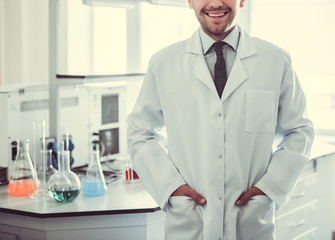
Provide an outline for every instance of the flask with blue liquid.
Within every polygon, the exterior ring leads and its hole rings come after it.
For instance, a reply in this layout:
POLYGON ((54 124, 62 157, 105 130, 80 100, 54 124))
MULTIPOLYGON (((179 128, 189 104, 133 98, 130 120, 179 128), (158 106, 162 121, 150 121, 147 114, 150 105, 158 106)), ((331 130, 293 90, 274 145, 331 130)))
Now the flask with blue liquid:
POLYGON ((84 179, 82 185, 82 191, 85 196, 98 196, 103 195, 105 194, 107 190, 104 176, 102 171, 100 162, 99 157, 99 151, 91 151, 89 155, 89 165, 84 179))

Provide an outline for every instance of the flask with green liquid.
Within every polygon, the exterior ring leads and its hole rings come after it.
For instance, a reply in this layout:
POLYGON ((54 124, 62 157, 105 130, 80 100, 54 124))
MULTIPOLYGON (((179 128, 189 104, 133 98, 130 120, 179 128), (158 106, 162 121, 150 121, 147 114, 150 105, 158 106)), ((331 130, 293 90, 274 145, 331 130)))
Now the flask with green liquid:
POLYGON ((69 202, 73 201, 79 194, 81 189, 81 183, 79 177, 75 173, 71 171, 70 166, 70 152, 65 150, 58 152, 58 171, 51 176, 48 182, 48 191, 51 197, 55 200, 62 203, 69 202))

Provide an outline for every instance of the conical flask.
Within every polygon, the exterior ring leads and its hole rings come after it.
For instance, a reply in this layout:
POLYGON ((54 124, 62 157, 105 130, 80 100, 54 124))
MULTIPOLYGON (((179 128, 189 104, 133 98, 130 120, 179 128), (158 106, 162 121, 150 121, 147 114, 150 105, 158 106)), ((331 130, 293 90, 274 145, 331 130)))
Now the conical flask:
POLYGON ((17 144, 18 148, 18 153, 12 168, 11 174, 9 178, 8 190, 9 194, 17 196, 28 196, 33 193, 38 189, 36 173, 31 160, 29 153, 29 139, 20 139, 17 144))
POLYGON ((55 200, 59 202, 70 202, 74 200, 79 194, 81 189, 81 185, 79 177, 71 171, 70 166, 70 158, 69 151, 58 151, 58 171, 51 176, 48 182, 48 191, 51 197, 55 200))
POLYGON ((104 176, 102 171, 101 166, 99 159, 99 151, 92 151, 94 152, 90 152, 89 157, 90 160, 86 175, 83 181, 82 187, 82 191, 85 196, 98 196, 103 195, 105 194, 107 190, 104 176))

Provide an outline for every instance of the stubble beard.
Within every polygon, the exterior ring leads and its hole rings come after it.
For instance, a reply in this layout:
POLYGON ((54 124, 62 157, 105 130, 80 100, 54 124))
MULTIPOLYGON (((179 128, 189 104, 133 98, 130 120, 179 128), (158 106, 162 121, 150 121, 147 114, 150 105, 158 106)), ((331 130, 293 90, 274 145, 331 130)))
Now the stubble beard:
MULTIPOLYGON (((203 11, 201 11, 200 16, 199 14, 198 19, 203 30, 205 32, 209 35, 212 36, 218 37, 225 36, 230 32, 231 32, 235 25, 232 21, 233 20, 228 20, 228 22, 222 26, 218 27, 212 26, 214 27, 208 25, 207 22, 202 18, 205 18, 203 11)), ((229 12, 228 14, 230 14, 229 12)))

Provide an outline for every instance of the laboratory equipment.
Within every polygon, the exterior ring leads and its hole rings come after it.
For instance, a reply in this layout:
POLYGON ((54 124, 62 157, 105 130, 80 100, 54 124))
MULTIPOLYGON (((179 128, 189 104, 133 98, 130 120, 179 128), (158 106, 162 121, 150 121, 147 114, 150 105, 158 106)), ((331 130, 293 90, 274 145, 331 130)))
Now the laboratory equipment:
MULTIPOLYGON (((13 84, 0 87, 0 108, 3 112, 0 115, 0 168, 8 168, 6 179, 9 181, 10 172, 15 161, 17 149, 16 140, 23 137, 31 140, 30 144, 32 161, 34 161, 33 148, 33 140, 32 121, 41 119, 45 120, 46 147, 62 140, 62 127, 66 126, 70 130, 69 135, 69 150, 71 150, 71 140, 74 140, 75 147, 72 152, 74 162, 72 166, 76 167, 84 165, 89 162, 89 153, 92 148, 92 142, 93 138, 106 147, 104 153, 100 157, 100 161, 102 162, 117 158, 119 155, 123 155, 127 152, 126 135, 127 93, 127 81, 141 81, 144 76, 119 76, 118 81, 112 80, 107 83, 94 83, 60 87, 59 92, 60 96, 59 123, 60 136, 50 135, 50 119, 48 85, 30 84, 13 84), (112 138, 105 138, 105 132, 111 128, 112 138), (112 143, 112 147, 108 148, 110 140, 112 143), (98 139, 101 131, 101 140, 98 139), (92 133, 99 134, 93 137, 92 133)), ((57 153, 53 152, 53 160, 57 163, 57 153)))
MULTIPOLYGON (((69 151, 58 151, 58 171, 49 178, 48 185, 48 191, 51 197, 55 200, 62 203, 69 202, 73 201, 79 194, 81 189, 81 185, 79 177, 75 173, 71 171, 70 166, 70 159, 69 151)), ((61 146, 60 149, 64 149, 61 146)))
POLYGON ((65 150, 69 151, 70 150, 69 147, 70 144, 69 143, 70 140, 69 129, 68 127, 62 127, 62 136, 64 143, 64 149, 61 149, 62 151, 65 150))
POLYGON ((57 170, 53 167, 52 162, 52 152, 54 152, 50 149, 46 149, 48 150, 45 150, 46 169, 46 181, 47 183, 50 178, 57 170))
POLYGON ((128 167, 125 171, 125 180, 127 181, 138 180, 139 178, 137 174, 133 169, 129 168, 128 167))
POLYGON ((13 165, 13 169, 11 169, 11 174, 9 178, 8 190, 9 194, 17 196, 28 196, 33 193, 38 189, 36 172, 34 168, 30 157, 29 150, 29 145, 30 139, 21 139, 17 141, 18 151, 17 156, 13 165))
POLYGON ((42 174, 43 166, 45 161, 44 156, 42 153, 46 148, 45 135, 45 129, 46 123, 45 125, 45 120, 34 120, 33 123, 33 160, 38 179, 40 179, 40 174, 42 174))
POLYGON ((45 120, 37 120, 33 121, 33 147, 34 151, 33 152, 33 156, 34 166, 36 171, 38 183, 38 187, 39 188, 34 191, 36 192, 29 196, 35 198, 45 198, 49 197, 48 191, 47 191, 46 168, 46 160, 48 156, 48 152, 46 151, 45 134, 45 120))
MULTIPOLYGON (((49 142, 47 145, 47 149, 48 149, 52 151, 51 160, 51 166, 54 170, 58 169, 58 153, 59 149, 56 142, 55 141, 53 142, 49 142)), ((62 151, 66 150, 70 152, 70 167, 73 165, 74 161, 74 159, 71 154, 74 148, 74 144, 72 142, 71 137, 69 140, 68 149, 66 149, 66 144, 67 144, 65 140, 62 142, 61 141, 62 146, 61 144, 62 149, 59 150, 62 151)))
POLYGON ((124 164, 124 181, 127 183, 131 183, 135 181, 139 180, 139 178, 137 174, 132 168, 132 165, 129 154, 128 156, 124 158, 120 158, 120 159, 124 164))
POLYGON ((50 178, 56 171, 51 164, 52 152, 52 150, 41 150, 41 157, 43 160, 41 167, 41 169, 37 171, 37 175, 38 187, 35 192, 35 193, 29 196, 32 198, 40 198, 44 199, 45 198, 49 198, 50 196, 48 192, 48 187, 47 183, 50 178))
POLYGON ((86 175, 83 181, 82 187, 82 191, 85 196, 96 196, 103 195, 105 194, 107 190, 104 176, 102 171, 101 166, 99 159, 99 151, 92 151, 94 152, 90 152, 90 156, 89 158, 90 160, 86 175))

